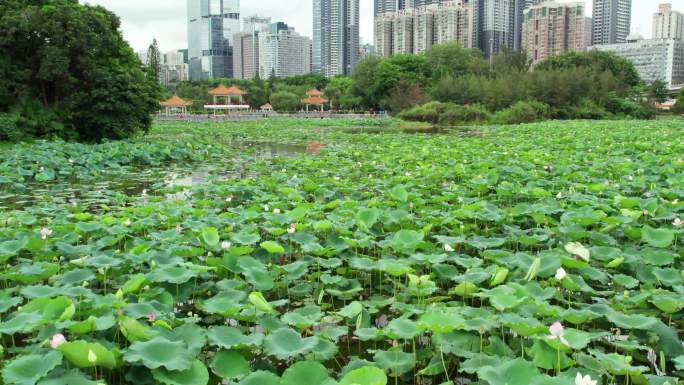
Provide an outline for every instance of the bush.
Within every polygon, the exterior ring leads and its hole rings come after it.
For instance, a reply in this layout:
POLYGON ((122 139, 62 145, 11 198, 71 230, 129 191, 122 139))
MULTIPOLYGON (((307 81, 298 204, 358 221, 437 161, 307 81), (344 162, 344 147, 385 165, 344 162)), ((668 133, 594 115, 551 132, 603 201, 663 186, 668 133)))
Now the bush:
POLYGON ((610 112, 618 116, 627 117, 634 119, 654 119, 657 115, 657 111, 655 107, 651 105, 642 104, 632 100, 621 98, 616 95, 611 95, 606 104, 606 109, 610 112))
POLYGON ((17 141, 21 139, 20 132, 17 127, 17 116, 10 114, 0 114, 0 141, 17 141))
POLYGON ((425 122, 440 125, 455 125, 467 123, 486 121, 489 117, 488 111, 483 107, 479 105, 464 106, 451 103, 431 102, 426 104, 414 107, 399 114, 398 117, 405 120, 425 122))
POLYGON ((590 99, 585 98, 581 101, 579 105, 575 107, 570 109, 568 113, 569 118, 576 119, 599 120, 611 118, 611 114, 609 113, 602 107, 590 99))
POLYGON ((551 108, 546 104, 534 101, 526 102, 522 101, 516 103, 507 109, 499 111, 494 115, 493 120, 495 123, 502 124, 515 124, 530 123, 542 120, 547 119, 551 116, 551 108))
POLYGON ((271 95, 270 101, 275 111, 284 112, 290 112, 298 110, 300 106, 300 101, 299 97, 295 94, 290 92, 282 91, 271 95))

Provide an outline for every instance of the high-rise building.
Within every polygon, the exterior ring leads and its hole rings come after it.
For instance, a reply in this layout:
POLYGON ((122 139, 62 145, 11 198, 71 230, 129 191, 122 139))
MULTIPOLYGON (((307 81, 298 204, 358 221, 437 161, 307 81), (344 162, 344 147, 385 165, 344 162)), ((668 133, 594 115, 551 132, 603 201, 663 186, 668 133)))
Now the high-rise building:
POLYGON ((630 33, 632 0, 593 0, 593 36, 592 40, 594 45, 616 44, 625 42, 630 33))
POLYGON ((270 32, 271 18, 256 16, 257 15, 244 18, 242 32, 234 35, 233 39, 234 43, 233 48, 233 77, 239 79, 253 79, 259 74, 260 62, 260 34, 270 32))
POLYGON ((320 73, 328 77, 345 74, 350 74, 358 61, 359 57, 359 0, 313 0, 313 22, 314 26, 313 37, 313 66, 314 72, 320 73))
POLYGON ((593 49, 612 52, 619 56, 630 60, 634 65, 641 78, 647 83, 651 83, 657 80, 664 81, 671 90, 680 87, 684 84, 684 42, 673 39, 645 39, 630 36, 626 43, 603 45, 597 45, 590 48, 593 49))
POLYGON ((665 4, 660 4, 658 12, 653 15, 653 39, 675 39, 680 41, 684 41, 684 14, 672 10, 672 4, 667 3, 665 4))
POLYGON ((481 49, 487 58, 503 49, 516 50, 520 48, 522 41, 522 22, 523 12, 526 6, 533 4, 535 0, 471 0, 473 16, 473 45, 481 49))
POLYGON ((272 23, 268 31, 262 31, 259 35, 259 73, 261 78, 280 77, 287 77, 307 74, 311 72, 311 56, 312 42, 310 38, 302 36, 295 32, 294 28, 290 27, 284 23, 272 23))
POLYGON ((162 61, 160 79, 164 85, 169 85, 176 84, 180 82, 189 80, 189 69, 187 57, 189 51, 185 50, 179 50, 175 51, 170 51, 162 54, 162 61))
POLYGON ((582 51, 586 49, 585 31, 586 23, 584 3, 564 3, 549 1, 527 8, 524 12, 522 48, 526 51, 531 60, 536 63, 548 57, 562 54, 571 51, 582 51))
POLYGON ((190 76, 191 80, 227 77, 233 77, 233 62, 232 57, 233 35, 240 31, 240 0, 187 0, 188 29, 188 47, 190 76))
POLYGON ((469 5, 459 0, 452 0, 414 8, 406 8, 397 12, 391 12, 379 15, 375 19, 375 41, 376 53, 381 56, 388 57, 395 54, 404 53, 421 53, 426 51, 436 44, 441 44, 449 42, 457 42, 465 48, 472 48, 472 40, 471 36, 472 26, 472 20, 469 5))

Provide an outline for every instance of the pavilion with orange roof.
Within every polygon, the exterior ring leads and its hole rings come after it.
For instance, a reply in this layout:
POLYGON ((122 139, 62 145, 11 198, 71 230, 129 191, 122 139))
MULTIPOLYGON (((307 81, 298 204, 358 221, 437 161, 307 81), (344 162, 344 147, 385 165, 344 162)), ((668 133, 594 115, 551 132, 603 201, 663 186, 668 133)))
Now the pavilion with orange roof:
POLYGON ((188 102, 181 98, 175 93, 172 97, 165 101, 160 102, 160 106, 164 108, 164 115, 187 115, 187 107, 191 106, 193 102, 188 102))
POLYGON ((203 106, 208 110, 213 110, 215 115, 217 111, 229 111, 233 110, 240 111, 245 111, 250 109, 249 105, 245 104, 244 97, 247 93, 235 86, 227 87, 220 83, 217 87, 209 91, 209 93, 213 98, 213 103, 203 106))
POLYGON ((318 106, 321 112, 325 106, 329 101, 323 97, 324 93, 316 89, 313 89, 306 92, 307 97, 304 99, 302 99, 302 103, 305 104, 307 113, 309 110, 309 106, 318 106))

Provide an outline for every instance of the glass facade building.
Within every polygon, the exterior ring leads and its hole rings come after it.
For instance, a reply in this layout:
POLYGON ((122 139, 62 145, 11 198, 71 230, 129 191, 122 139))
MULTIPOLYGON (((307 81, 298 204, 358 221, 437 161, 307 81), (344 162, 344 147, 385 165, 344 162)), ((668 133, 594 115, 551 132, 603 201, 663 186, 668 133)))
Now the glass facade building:
POLYGON ((188 32, 188 54, 190 78, 193 80, 229 77, 233 77, 233 65, 232 54, 234 34, 240 32, 240 0, 187 0, 188 32))
POLYGON ((346 74, 351 74, 359 59, 360 50, 359 29, 359 0, 313 0, 313 23, 314 27, 313 36, 312 58, 313 63, 312 67, 315 73, 319 73, 329 77, 346 74))

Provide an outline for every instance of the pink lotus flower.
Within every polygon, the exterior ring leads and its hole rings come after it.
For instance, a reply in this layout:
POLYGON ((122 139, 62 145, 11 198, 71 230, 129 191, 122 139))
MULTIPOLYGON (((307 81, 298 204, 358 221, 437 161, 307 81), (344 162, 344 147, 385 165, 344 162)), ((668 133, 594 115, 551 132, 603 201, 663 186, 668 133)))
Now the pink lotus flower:
POLYGON ((148 320, 150 323, 154 323, 155 322, 157 318, 156 313, 152 312, 148 314, 148 320))
POLYGON ((55 349, 62 344, 66 342, 66 338, 62 334, 58 333, 51 338, 50 343, 51 348, 55 349))
POLYGON ((558 321, 554 323, 549 327, 550 336, 547 336, 547 339, 559 339, 561 343, 566 344, 564 345, 569 345, 568 341, 564 338, 564 328, 562 324, 558 321))
POLYGON ((182 228, 180 224, 177 224, 175 229, 177 233, 181 234, 180 233, 182 232, 182 228))
POLYGON ((43 227, 40 231, 41 238, 42 240, 46 240, 47 238, 53 234, 53 231, 45 227, 43 227))

